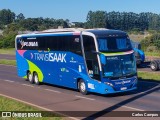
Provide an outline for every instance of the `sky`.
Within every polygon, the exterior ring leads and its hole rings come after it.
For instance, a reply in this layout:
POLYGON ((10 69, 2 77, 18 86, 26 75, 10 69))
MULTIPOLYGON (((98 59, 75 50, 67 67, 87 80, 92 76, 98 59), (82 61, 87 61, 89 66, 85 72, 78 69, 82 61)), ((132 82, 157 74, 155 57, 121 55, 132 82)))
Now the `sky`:
POLYGON ((89 10, 95 11, 100 10, 108 12, 114 11, 125 12, 133 12, 137 13, 144 12, 151 12, 155 13, 160 14, 160 0, 0 0, 0 10, 3 9, 9 9, 15 13, 17 16, 19 13, 23 13, 23 15, 27 18, 31 17, 32 18, 41 17, 45 18, 64 19, 69 19, 71 23, 72 22, 85 22, 86 20, 87 14, 89 10))

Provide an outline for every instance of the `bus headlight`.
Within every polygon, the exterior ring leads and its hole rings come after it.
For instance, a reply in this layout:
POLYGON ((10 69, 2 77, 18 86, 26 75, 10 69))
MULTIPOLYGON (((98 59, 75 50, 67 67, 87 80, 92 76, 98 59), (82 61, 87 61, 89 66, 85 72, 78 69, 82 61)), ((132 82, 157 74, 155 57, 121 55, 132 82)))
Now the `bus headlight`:
POLYGON ((113 84, 108 82, 106 82, 104 83, 110 86, 113 87, 113 84))

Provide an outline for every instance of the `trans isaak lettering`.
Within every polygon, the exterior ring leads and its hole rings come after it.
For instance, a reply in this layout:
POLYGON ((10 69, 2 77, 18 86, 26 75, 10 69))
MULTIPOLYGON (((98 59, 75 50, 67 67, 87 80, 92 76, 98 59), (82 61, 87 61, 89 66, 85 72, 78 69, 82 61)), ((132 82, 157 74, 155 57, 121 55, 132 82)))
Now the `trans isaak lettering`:
POLYGON ((31 59, 34 58, 35 60, 42 61, 58 62, 62 62, 66 63, 66 53, 34 53, 34 56, 31 52, 31 59))

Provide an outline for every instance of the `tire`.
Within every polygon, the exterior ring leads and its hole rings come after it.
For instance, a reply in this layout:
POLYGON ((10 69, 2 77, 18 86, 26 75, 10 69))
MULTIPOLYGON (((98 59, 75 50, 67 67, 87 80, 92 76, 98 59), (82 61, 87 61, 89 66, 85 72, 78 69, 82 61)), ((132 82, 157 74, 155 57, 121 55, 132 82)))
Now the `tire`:
POLYGON ((27 74, 27 78, 30 83, 33 84, 34 83, 32 74, 30 73, 32 72, 28 72, 27 74))
POLYGON ((40 84, 38 74, 36 73, 34 73, 33 78, 34 83, 37 85, 39 85, 40 84))
POLYGON ((157 60, 158 68, 159 71, 160 69, 160 60, 157 60))
POLYGON ((87 87, 84 81, 82 80, 81 79, 78 83, 78 88, 81 94, 82 93, 83 95, 87 95, 88 94, 87 87))
POLYGON ((157 71, 158 69, 158 62, 155 60, 151 62, 150 67, 152 71, 157 71))

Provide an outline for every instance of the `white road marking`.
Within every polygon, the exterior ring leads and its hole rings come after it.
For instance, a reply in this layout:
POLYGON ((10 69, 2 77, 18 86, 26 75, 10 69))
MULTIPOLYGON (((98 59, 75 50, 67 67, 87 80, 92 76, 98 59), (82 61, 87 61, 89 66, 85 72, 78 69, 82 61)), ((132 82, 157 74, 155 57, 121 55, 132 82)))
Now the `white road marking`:
POLYGON ((62 92, 54 90, 48 89, 44 89, 51 92, 60 93, 62 92))
POLYGON ((53 111, 53 113, 59 114, 60 115, 65 116, 71 119, 76 120, 81 120, 74 117, 71 117, 61 113, 57 112, 55 112, 54 110, 43 107, 36 105, 32 103, 21 100, 16 98, 12 97, 2 94, 0 94, 0 96, 6 97, 11 99, 14 100, 27 104, 31 106, 33 106, 46 111, 53 111))
POLYGON ((13 83, 14 82, 16 81, 6 80, 4 80, 4 81, 13 83))
POLYGON ((35 87, 33 85, 23 84, 22 85, 30 87, 35 87))
POLYGON ((135 110, 138 111, 144 111, 146 110, 139 109, 132 107, 126 106, 122 106, 122 107, 135 110))
POLYGON ((83 99, 92 100, 92 101, 96 99, 94 99, 90 98, 81 96, 77 96, 76 94, 76 97, 83 98, 83 99))

